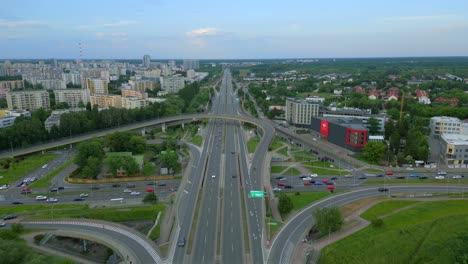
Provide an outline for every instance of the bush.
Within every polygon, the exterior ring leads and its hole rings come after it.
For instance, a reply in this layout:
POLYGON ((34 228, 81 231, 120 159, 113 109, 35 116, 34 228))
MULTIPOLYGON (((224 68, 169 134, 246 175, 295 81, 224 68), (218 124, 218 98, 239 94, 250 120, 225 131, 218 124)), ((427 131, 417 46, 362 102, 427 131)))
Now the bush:
POLYGON ((384 223, 383 219, 377 218, 373 219, 371 221, 372 226, 378 228, 382 227, 384 223))
POLYGON ((19 223, 14 223, 16 224, 12 224, 11 227, 12 232, 17 234, 21 234, 23 232, 24 228, 24 226, 23 225, 19 223))
POLYGON ((290 198, 286 195, 282 193, 279 194, 279 199, 278 208, 281 214, 284 215, 290 212, 293 208, 293 204, 290 198))
POLYGON ((339 211, 338 207, 331 207, 327 208, 317 209, 314 213, 315 218, 316 222, 316 227, 319 233, 319 236, 322 237, 330 233, 340 230, 343 224, 343 218, 340 211, 339 211))
POLYGON ((34 240, 36 244, 39 244, 45 236, 44 234, 39 234, 35 236, 34 235, 34 240))
POLYGON ((152 193, 149 193, 144 197, 143 202, 146 203, 150 203, 154 204, 158 202, 158 198, 154 192, 150 192, 152 193))
POLYGON ((296 192, 295 195, 298 196, 300 195, 300 192, 296 192))

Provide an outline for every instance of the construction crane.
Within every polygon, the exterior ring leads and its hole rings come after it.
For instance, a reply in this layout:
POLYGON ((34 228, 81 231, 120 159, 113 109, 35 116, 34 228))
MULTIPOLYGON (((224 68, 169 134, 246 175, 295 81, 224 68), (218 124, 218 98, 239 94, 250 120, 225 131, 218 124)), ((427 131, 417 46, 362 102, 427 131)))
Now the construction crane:
POLYGON ((399 122, 401 123, 403 119, 403 114, 404 112, 403 113, 404 105, 404 101, 405 97, 410 98, 414 98, 411 95, 407 96, 406 97, 404 92, 403 91, 401 98, 400 114, 399 118, 399 122))

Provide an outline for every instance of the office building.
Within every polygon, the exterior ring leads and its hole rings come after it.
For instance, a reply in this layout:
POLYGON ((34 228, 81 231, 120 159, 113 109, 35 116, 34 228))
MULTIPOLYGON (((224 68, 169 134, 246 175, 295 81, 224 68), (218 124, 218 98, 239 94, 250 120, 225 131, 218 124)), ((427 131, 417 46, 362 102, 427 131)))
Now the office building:
POLYGON ((378 133, 384 133, 384 125, 388 118, 383 114, 372 114, 370 109, 363 109, 346 107, 342 108, 332 107, 324 107, 320 109, 320 116, 326 117, 347 118, 351 117, 363 120, 363 122, 367 127, 369 118, 374 118, 378 120, 379 126, 378 133))
POLYGON ((362 150, 369 139, 369 134, 367 128, 361 119, 350 117, 346 118, 326 117, 311 117, 310 129, 320 134, 321 138, 346 149, 351 151, 358 152, 362 151, 362 150))
POLYGON ((26 91, 7 92, 6 98, 7 98, 8 109, 16 109, 27 110, 32 111, 40 108, 44 108, 46 109, 50 108, 50 102, 49 93, 44 90, 32 90, 26 91))
POLYGON ((183 77, 173 76, 169 77, 162 77, 161 80, 161 86, 163 91, 170 93, 177 93, 177 92, 185 87, 185 82, 183 77))
POLYGON ((303 100, 292 98, 287 98, 286 102, 285 111, 285 118, 288 123, 295 126, 299 126, 306 127, 310 126, 311 122, 311 118, 319 115, 320 104, 316 103, 309 102, 305 100, 303 100))
POLYGON ((88 89, 89 89, 90 95, 103 94, 108 94, 108 81, 102 78, 87 78, 86 81, 88 89))
POLYGON ((144 67, 149 67, 151 62, 151 58, 150 55, 144 55, 143 58, 142 63, 144 67))
POLYGON ((429 127, 431 132, 431 136, 438 137, 444 134, 460 134, 462 130, 462 124, 461 120, 455 117, 439 116, 435 117, 431 117, 429 127))
POLYGON ((441 134, 440 147, 440 157, 444 164, 451 168, 468 168, 468 135, 464 135, 443 133, 441 134))
POLYGON ((194 70, 199 69, 199 61, 197 60, 183 60, 183 66, 185 70, 189 70, 192 69, 194 70))
POLYGON ((84 104, 85 106, 89 101, 89 90, 85 89, 59 89, 61 90, 56 90, 54 91, 55 97, 56 102, 65 103, 67 103, 70 108, 75 108, 79 107, 80 102, 84 104))

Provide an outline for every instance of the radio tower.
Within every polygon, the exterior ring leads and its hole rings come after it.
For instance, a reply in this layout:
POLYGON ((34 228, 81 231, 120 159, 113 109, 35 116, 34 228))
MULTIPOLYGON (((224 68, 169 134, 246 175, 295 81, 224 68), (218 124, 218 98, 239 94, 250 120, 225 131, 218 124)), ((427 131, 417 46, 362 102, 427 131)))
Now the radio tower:
POLYGON ((79 57, 78 61, 81 62, 82 62, 82 57, 83 53, 81 41, 78 43, 79 49, 79 57))

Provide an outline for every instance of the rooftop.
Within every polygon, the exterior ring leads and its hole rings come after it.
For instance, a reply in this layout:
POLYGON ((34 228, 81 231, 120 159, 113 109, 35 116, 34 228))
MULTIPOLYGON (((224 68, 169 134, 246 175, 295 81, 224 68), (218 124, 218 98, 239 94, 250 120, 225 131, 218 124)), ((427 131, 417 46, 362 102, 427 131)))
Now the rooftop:
POLYGON ((454 134, 443 134, 442 136, 442 140, 443 140, 449 144, 460 145, 467 145, 468 147, 468 135, 454 134))

